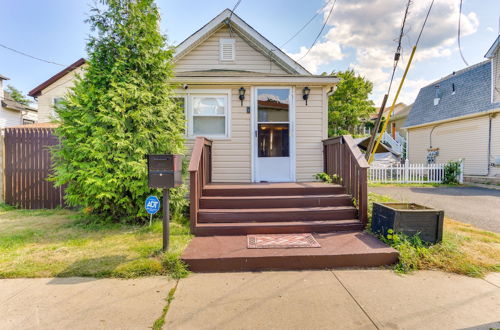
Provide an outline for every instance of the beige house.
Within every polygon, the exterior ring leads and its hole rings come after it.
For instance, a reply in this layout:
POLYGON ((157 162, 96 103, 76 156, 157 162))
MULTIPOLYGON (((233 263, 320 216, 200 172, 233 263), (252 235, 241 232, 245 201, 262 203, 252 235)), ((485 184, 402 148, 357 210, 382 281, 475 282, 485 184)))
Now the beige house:
MULTIPOLYGON (((217 182, 281 182, 312 181, 315 174, 323 171, 323 139, 327 138, 327 120, 328 96, 339 79, 334 77, 313 75, 284 53, 235 14, 227 9, 177 46, 175 57, 175 82, 182 86, 177 92, 180 102, 184 104, 187 122, 187 156, 197 136, 203 136, 213 140, 213 154, 212 181, 217 182)), ((83 69, 85 61, 81 59, 32 90, 29 95, 38 98, 40 122, 50 121, 53 117, 53 107, 72 85, 74 75, 83 69)))
POLYGON ((495 42, 486 55, 487 60, 451 74, 421 89, 409 114, 405 127, 408 131, 409 159, 411 163, 425 163, 430 162, 443 163, 453 160, 464 159, 464 173, 469 180, 482 181, 497 181, 500 177, 500 85, 499 81, 500 71, 499 38, 495 42))
POLYGON ((38 104, 38 120, 40 123, 51 122, 55 117, 54 106, 63 99, 69 88, 73 86, 75 75, 81 73, 84 67, 85 60, 82 58, 80 59, 63 70, 59 72, 30 91, 28 95, 36 99, 38 104))

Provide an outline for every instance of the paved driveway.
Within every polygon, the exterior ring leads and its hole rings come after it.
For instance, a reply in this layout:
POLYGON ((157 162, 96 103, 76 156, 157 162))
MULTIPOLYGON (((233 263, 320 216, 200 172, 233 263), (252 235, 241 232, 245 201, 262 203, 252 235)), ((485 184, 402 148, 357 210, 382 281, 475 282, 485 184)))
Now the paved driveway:
POLYGON ((500 233, 500 190, 489 189, 476 187, 373 187, 369 187, 369 191, 384 195, 387 195, 397 200, 408 202, 413 202, 444 210, 447 217, 466 223, 472 224, 480 228, 500 233))

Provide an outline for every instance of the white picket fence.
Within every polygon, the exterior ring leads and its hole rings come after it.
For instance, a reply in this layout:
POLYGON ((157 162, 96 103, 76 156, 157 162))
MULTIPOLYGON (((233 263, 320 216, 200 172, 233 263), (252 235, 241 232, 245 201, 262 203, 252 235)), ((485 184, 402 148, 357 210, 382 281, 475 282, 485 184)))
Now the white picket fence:
MULTIPOLYGON (((395 166, 386 167, 378 165, 369 167, 368 178, 370 182, 387 183, 442 183, 444 176, 444 170, 445 164, 410 164, 407 162, 404 164, 399 164, 395 166)), ((461 173, 458 179, 459 183, 463 183, 463 161, 461 164, 461 173)))

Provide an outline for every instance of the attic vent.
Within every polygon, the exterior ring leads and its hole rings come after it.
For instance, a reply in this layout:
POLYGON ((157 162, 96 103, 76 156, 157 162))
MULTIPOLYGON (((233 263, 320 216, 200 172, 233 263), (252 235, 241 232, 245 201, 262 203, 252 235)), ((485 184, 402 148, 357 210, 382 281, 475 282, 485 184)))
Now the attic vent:
POLYGON ((220 60, 223 61, 234 61, 235 59, 235 39, 220 39, 220 60))

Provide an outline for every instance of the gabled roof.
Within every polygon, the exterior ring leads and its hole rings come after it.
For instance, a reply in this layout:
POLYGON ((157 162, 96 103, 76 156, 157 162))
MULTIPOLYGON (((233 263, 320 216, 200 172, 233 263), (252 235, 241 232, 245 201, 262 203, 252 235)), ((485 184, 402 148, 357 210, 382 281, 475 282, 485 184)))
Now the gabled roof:
POLYGON ((0 74, 0 80, 9 80, 11 79, 7 77, 0 74))
POLYGON ((496 51, 500 46, 500 34, 499 34, 494 42, 490 48, 485 55, 485 58, 491 59, 494 55, 496 51))
POLYGON ((419 126, 425 124, 487 111, 500 107, 500 103, 491 103, 491 61, 487 60, 451 74, 432 83, 421 89, 409 114, 406 122, 405 127, 419 126), (436 95, 436 86, 439 86, 440 99, 438 104, 434 106, 434 99, 436 95), (455 94, 452 93, 453 86, 455 86, 455 94))
POLYGON ((232 31, 236 33, 248 42, 254 47, 267 56, 272 55, 274 60, 284 69, 291 74, 310 75, 312 74, 276 46, 249 25, 229 9, 226 9, 201 28, 179 44, 176 48, 175 58, 178 60, 224 25, 229 24, 232 31))
POLYGON ((68 73, 81 66, 86 62, 84 58, 81 58, 75 62, 53 76, 39 85, 33 89, 27 94, 30 96, 35 97, 39 96, 44 89, 52 84, 64 76, 68 73))

